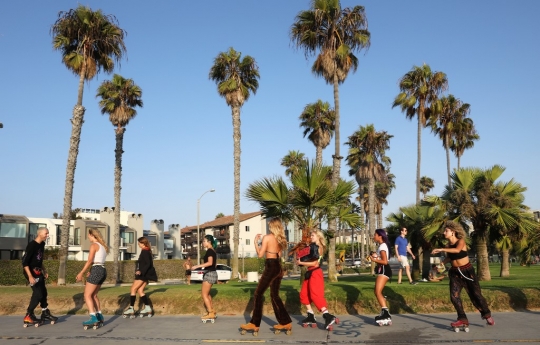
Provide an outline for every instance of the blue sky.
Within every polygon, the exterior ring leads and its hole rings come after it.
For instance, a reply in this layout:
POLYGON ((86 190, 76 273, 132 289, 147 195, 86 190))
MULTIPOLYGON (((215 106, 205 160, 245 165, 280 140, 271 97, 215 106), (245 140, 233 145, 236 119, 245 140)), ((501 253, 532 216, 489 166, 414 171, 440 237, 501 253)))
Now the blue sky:
MULTIPOLYGON (((207 189, 216 188, 201 199, 201 222, 213 219, 216 213, 233 214, 233 151, 231 111, 207 76, 216 56, 230 47, 256 59, 260 72, 260 87, 242 108, 241 194, 250 183, 265 176, 284 174, 279 160, 291 150, 299 150, 314 159, 315 148, 303 135, 297 118, 305 105, 320 99, 333 103, 333 88, 311 73, 312 61, 291 46, 289 32, 297 12, 309 8, 309 1, 129 1, 91 1, 80 3, 116 16, 122 28, 128 32, 126 43, 128 54, 114 72, 134 80, 143 90, 144 107, 127 127, 124 143, 122 193, 122 209, 144 214, 146 229, 152 219, 163 219, 166 224, 196 225, 198 199, 207 189)), ((538 41, 540 2, 533 0, 515 1, 368 1, 342 1, 342 7, 365 6, 372 38, 370 50, 358 54, 360 68, 340 88, 342 143, 361 125, 370 124, 393 135, 389 152, 396 185, 384 210, 385 215, 415 201, 416 142, 416 122, 407 120, 398 108, 391 109, 393 98, 399 93, 398 80, 415 65, 429 64, 433 70, 447 73, 450 93, 471 105, 471 115, 482 139, 462 157, 461 166, 489 167, 497 163, 507 168, 501 180, 514 179, 527 187, 525 204, 540 210, 540 164, 536 158, 539 145, 540 113, 536 104, 540 90, 540 46, 538 41)), ((0 131, 0 213, 52 218, 52 212, 62 212, 66 163, 71 128, 70 120, 77 97, 78 79, 62 65, 60 53, 52 49, 50 29, 60 11, 77 7, 77 1, 2 1, 0 5, 0 121, 5 125, 0 131)), ((86 110, 75 180, 73 207, 98 208, 114 205, 114 131, 107 117, 100 114, 95 94, 98 86, 113 75, 102 74, 85 85, 83 104, 86 110)), ((445 154, 440 141, 425 129, 422 138, 422 174, 436 180, 433 193, 440 194, 447 179, 445 154)), ((258 206, 242 197, 241 213, 258 210, 258 206)), ((324 152, 324 161, 330 165, 334 142, 324 152)), ((342 176, 346 178, 348 168, 342 164, 342 176)), ((458 162, 452 156, 452 168, 458 162)))

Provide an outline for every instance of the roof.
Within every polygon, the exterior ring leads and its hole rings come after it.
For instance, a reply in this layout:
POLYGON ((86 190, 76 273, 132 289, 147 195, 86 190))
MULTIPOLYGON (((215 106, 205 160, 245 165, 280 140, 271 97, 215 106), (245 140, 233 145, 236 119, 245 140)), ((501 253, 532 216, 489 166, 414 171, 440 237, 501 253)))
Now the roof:
MULTIPOLYGON (((228 215, 223 217, 217 218, 211 221, 200 224, 198 228, 202 229, 208 228, 212 227, 229 226, 234 224, 234 215, 228 215)), ((262 211, 257 211, 249 213, 240 214, 240 222, 253 218, 257 216, 262 215, 262 211)), ((181 229, 181 233, 189 232, 197 229, 197 225, 192 226, 187 226, 181 229)))
POLYGON ((0 214, 0 220, 3 222, 17 223, 20 222, 27 222, 29 221, 27 217, 25 216, 16 215, 0 214))

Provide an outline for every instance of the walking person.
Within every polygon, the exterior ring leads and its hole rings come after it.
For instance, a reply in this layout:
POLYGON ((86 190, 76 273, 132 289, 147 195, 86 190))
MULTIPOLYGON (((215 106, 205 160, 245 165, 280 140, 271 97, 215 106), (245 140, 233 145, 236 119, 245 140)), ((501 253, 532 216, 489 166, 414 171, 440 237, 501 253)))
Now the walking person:
POLYGON ((373 240, 379 244, 376 253, 371 253, 371 261, 377 264, 375 271, 377 275, 375 283, 374 293, 381 307, 381 311, 379 315, 375 317, 375 320, 380 326, 385 325, 391 325, 391 316, 388 309, 385 298, 382 292, 387 282, 392 276, 391 268, 388 261, 389 255, 389 242, 387 234, 384 229, 377 229, 374 234, 373 240))
POLYGON ((209 320, 213 321, 217 317, 213 305, 212 298, 210 294, 210 291, 213 284, 217 283, 218 279, 217 272, 216 273, 217 256, 215 249, 217 246, 217 240, 211 235, 206 235, 202 242, 202 246, 206 249, 206 253, 203 259, 203 264, 193 266, 192 269, 204 268, 205 270, 202 283, 201 294, 207 313, 200 318, 205 322, 209 320))
POLYGON ((410 268, 407 256, 408 252, 412 257, 414 261, 415 255, 413 254, 406 237, 407 233, 407 229, 403 226, 400 230, 400 236, 397 237, 395 241, 395 255, 400 263, 400 268, 398 272, 398 284, 401 284, 402 278, 402 271, 405 269, 406 274, 410 284, 415 285, 418 283, 414 282, 411 276, 410 268))
POLYGON ((279 295, 279 290, 283 274, 280 260, 282 251, 287 247, 287 243, 282 223, 280 219, 276 218, 272 218, 268 224, 270 234, 263 236, 257 233, 254 243, 255 249, 259 258, 265 257, 265 267, 254 294, 254 300, 252 317, 249 323, 240 325, 242 332, 249 331, 258 332, 261 324, 264 292, 270 287, 270 296, 274 313, 278 322, 274 327, 275 330, 283 330, 290 334, 292 327, 292 321, 279 295))
POLYGON ((183 266, 185 270, 185 276, 187 281, 187 285, 190 285, 191 277, 192 263, 190 257, 188 256, 186 261, 183 264, 183 266))
POLYGON ((49 230, 44 227, 40 227, 37 231, 35 239, 28 243, 22 260, 23 270, 23 274, 28 281, 32 291, 32 295, 28 306, 26 315, 24 319, 24 325, 33 325, 47 320, 51 321, 51 324, 55 323, 58 318, 52 315, 48 309, 47 292, 45 281, 48 277, 48 273, 43 266, 43 262, 45 243, 49 235, 49 230), (41 317, 41 321, 36 318, 34 311, 38 304, 42 307, 41 317))
POLYGON ((91 227, 88 231, 88 238, 91 244, 87 261, 82 269, 76 277, 76 281, 82 281, 84 273, 90 268, 90 270, 87 275, 84 292, 84 299, 91 318, 83 323, 84 326, 92 326, 96 327, 100 324, 104 324, 104 318, 101 311, 100 302, 98 297, 98 293, 107 276, 107 272, 105 266, 105 260, 109 249, 102 237, 102 236, 99 230, 91 227))
POLYGON ((149 281, 157 281, 158 279, 153 263, 153 255, 151 251, 151 245, 146 237, 140 237, 138 240, 138 245, 141 250, 139 257, 136 264, 136 271, 134 280, 130 290, 130 305, 123 313, 124 317, 128 317, 133 318, 135 315, 134 304, 135 306, 136 296, 137 292, 138 292, 140 299, 144 304, 144 308, 138 312, 140 316, 153 316, 153 311, 149 302, 148 298, 144 292, 145 287, 147 286, 149 281))
POLYGON ((336 317, 328 312, 327 306, 327 302, 324 296, 324 281, 323 272, 321 268, 321 262, 326 249, 326 241, 323 233, 319 230, 311 230, 310 237, 311 242, 309 246, 297 253, 297 265, 308 267, 301 287, 300 296, 300 303, 306 307, 307 311, 307 317, 301 322, 306 325, 316 325, 316 321, 311 304, 314 303, 318 310, 323 313, 323 317, 325 321, 325 329, 332 330, 332 325, 337 321, 336 317))
POLYGON ((468 327, 469 323, 461 299, 461 292, 464 287, 471 301, 476 308, 480 311, 482 319, 485 319, 488 325, 495 325, 490 310, 482 293, 474 268, 469 260, 465 240, 466 234, 463 228, 459 223, 451 221, 447 221, 444 226, 443 236, 448 242, 447 248, 433 249, 432 254, 447 253, 446 257, 443 261, 444 264, 451 262, 451 267, 448 272, 450 291, 450 299, 457 313, 457 321, 450 325, 455 329, 468 327))

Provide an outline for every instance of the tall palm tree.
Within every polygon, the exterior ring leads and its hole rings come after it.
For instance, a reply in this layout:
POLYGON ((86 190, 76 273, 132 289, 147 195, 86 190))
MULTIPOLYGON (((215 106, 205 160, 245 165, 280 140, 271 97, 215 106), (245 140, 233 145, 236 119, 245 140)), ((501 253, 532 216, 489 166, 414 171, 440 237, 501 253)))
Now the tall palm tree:
POLYGON ((114 193, 115 202, 114 215, 115 220, 114 224, 112 253, 114 262, 113 275, 115 281, 119 283, 119 261, 120 233, 120 212, 122 165, 123 143, 123 139, 127 124, 137 115, 136 107, 142 107, 143 105, 141 88, 135 84, 132 79, 127 79, 115 73, 111 81, 105 81, 99 86, 96 97, 100 97, 99 105, 102 114, 108 114, 111 122, 115 128, 116 146, 115 150, 114 193))
POLYGON ((301 122, 299 127, 304 127, 304 138, 307 134, 309 139, 316 148, 316 163, 322 166, 322 151, 329 145, 335 129, 335 111, 331 108, 329 103, 318 100, 316 103, 307 104, 299 118, 301 122))
MULTIPOLYGON (((367 17, 363 6, 356 6, 352 8, 342 8, 339 0, 311 0, 310 9, 298 13, 291 28, 290 35, 293 44, 304 51, 306 57, 318 55, 311 70, 318 76, 322 76, 327 84, 333 85, 334 97, 335 125, 335 151, 333 158, 332 183, 335 188, 340 180, 340 167, 342 158, 340 152, 340 117, 339 94, 339 84, 343 83, 351 70, 355 72, 358 67, 358 58, 353 54, 370 47, 370 33, 368 29, 367 17)), ((337 281, 337 272, 335 268, 335 256, 329 255, 329 271, 328 276, 330 281, 337 281)), ((336 229, 336 220, 332 218, 328 224, 328 230, 331 234, 331 239, 328 247, 335 247, 335 239, 333 235, 336 229)))
POLYGON ((346 143, 350 148, 349 155, 347 158, 348 162, 354 161, 350 154, 359 155, 363 158, 359 162, 359 166, 355 167, 356 170, 360 170, 359 174, 364 178, 368 179, 368 223, 370 236, 372 237, 375 231, 376 222, 375 203, 376 198, 375 191, 375 185, 376 181, 382 181, 386 178, 385 163, 389 161, 385 154, 386 150, 389 149, 389 141, 393 136, 384 131, 377 132, 371 123, 370 125, 362 126, 355 132, 351 135, 346 143))
POLYGON ((464 103, 453 95, 449 94, 440 98, 431 117, 427 120, 427 126, 431 127, 432 131, 439 136, 441 140, 446 153, 448 185, 451 183, 450 169, 450 146, 456 132, 459 127, 457 125, 460 120, 467 117, 470 111, 470 106, 468 103, 464 103))
POLYGON ((470 149, 474 147, 474 142, 480 139, 480 137, 476 130, 473 120, 467 117, 457 121, 456 120, 454 137, 450 143, 450 148, 454 153, 457 158, 457 169, 460 169, 460 160, 463 154, 466 149, 470 149))
POLYGON ((399 87, 401 91, 396 97, 392 107, 400 106, 402 112, 405 112, 407 118, 412 120, 416 116, 418 121, 417 130, 417 160, 416 183, 416 203, 420 204, 420 190, 421 162, 421 134, 422 128, 426 127, 426 122, 431 114, 431 105, 437 101, 439 94, 447 89, 448 83, 446 75, 442 72, 433 72, 428 64, 421 66, 413 66, 412 70, 405 74, 399 81, 399 87))
POLYGON ((241 129, 240 110, 243 105, 249 98, 252 92, 255 95, 259 85, 258 79, 260 78, 258 67, 254 58, 248 55, 243 58, 240 52, 235 51, 232 46, 227 52, 220 52, 214 60, 214 63, 210 70, 209 78, 217 84, 217 88, 218 94, 226 100, 227 105, 231 107, 233 124, 234 158, 234 214, 233 218, 234 226, 234 232, 233 239, 234 245, 232 266, 234 278, 236 278, 238 271, 238 255, 239 235, 240 213, 240 161, 241 149, 240 145, 241 137, 241 129))
POLYGON ((288 154, 283 157, 280 164, 286 168, 285 175, 291 177, 296 174, 297 174, 301 167, 307 165, 308 163, 307 159, 305 158, 305 154, 300 152, 301 151, 296 151, 290 150, 288 154))
POLYGON ((392 190, 396 188, 395 181, 395 175, 390 172, 390 161, 388 158, 388 162, 385 166, 385 177, 383 177, 381 181, 377 181, 375 185, 376 204, 377 216, 377 228, 383 228, 383 221, 382 217, 383 205, 388 205, 388 201, 387 199, 390 194, 392 190))
POLYGON ((426 194, 434 188, 434 185, 435 181, 431 178, 426 176, 422 176, 420 179, 420 190, 423 195, 423 199, 425 199, 426 194))
POLYGON ((101 10, 93 11, 88 7, 80 5, 77 9, 72 9, 66 12, 61 11, 51 29, 53 36, 53 48, 60 51, 62 55, 62 61, 69 70, 79 77, 77 102, 73 110, 73 116, 71 120, 72 126, 66 171, 65 189, 63 213, 63 220, 60 237, 61 241, 58 280, 58 285, 65 285, 65 281, 70 221, 69 216, 72 206, 74 179, 82 127, 84 120, 85 109, 82 105, 83 98, 84 82, 92 79, 102 70, 108 73, 112 72, 116 63, 120 61, 126 51, 124 41, 125 31, 118 26, 118 22, 114 16, 103 14, 101 10))

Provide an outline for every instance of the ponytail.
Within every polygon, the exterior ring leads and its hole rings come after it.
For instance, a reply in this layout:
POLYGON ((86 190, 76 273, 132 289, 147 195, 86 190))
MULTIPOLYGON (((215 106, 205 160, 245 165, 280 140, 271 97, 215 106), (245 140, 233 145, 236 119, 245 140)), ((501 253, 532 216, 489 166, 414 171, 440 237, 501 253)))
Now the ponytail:
POLYGON ((217 239, 215 239, 212 235, 208 234, 210 235, 205 235, 205 239, 212 244, 212 246, 214 249, 217 248, 218 243, 217 239))

